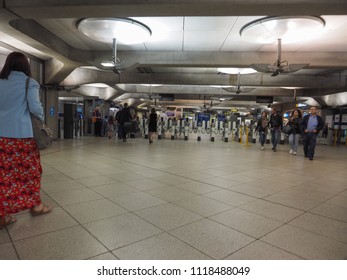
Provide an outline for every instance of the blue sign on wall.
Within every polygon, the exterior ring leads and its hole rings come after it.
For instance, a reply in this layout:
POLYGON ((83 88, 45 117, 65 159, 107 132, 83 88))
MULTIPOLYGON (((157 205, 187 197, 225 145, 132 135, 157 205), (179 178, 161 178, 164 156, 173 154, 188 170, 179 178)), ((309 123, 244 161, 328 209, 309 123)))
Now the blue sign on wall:
POLYGON ((50 116, 54 116, 54 111, 55 111, 53 106, 50 106, 49 112, 50 116))

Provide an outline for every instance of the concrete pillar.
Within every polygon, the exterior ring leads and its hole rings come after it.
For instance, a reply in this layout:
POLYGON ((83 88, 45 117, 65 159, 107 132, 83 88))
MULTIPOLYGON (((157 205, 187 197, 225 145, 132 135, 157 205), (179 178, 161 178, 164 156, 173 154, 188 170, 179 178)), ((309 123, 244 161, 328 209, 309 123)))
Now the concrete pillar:
POLYGON ((53 134, 53 139, 56 140, 58 136, 58 100, 59 94, 57 90, 52 89, 48 88, 45 88, 41 90, 41 101, 44 109, 45 119, 45 124, 52 130, 53 134))

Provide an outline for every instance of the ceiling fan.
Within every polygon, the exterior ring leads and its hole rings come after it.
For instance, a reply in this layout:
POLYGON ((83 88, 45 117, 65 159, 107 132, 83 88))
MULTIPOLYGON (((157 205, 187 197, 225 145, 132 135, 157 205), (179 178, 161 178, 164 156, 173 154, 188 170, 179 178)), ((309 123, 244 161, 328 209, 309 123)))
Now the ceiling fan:
POLYGON ((290 103, 297 104, 299 102, 303 103, 304 102, 308 100, 307 98, 299 97, 297 95, 297 88, 294 88, 293 96, 277 96, 276 95, 275 100, 282 103, 290 103))
POLYGON ((221 102, 225 101, 229 101, 233 99, 233 97, 223 95, 222 92, 223 88, 221 86, 220 91, 220 92, 219 96, 210 96, 210 100, 218 101, 221 102))
POLYGON ((241 75, 239 71, 237 78, 237 86, 229 87, 227 87, 223 88, 223 90, 234 93, 239 94, 242 92, 249 92, 253 90, 255 88, 247 88, 243 86, 241 86, 240 79, 241 75))
POLYGON ((121 71, 125 69, 131 65, 125 65, 127 64, 123 61, 122 63, 120 60, 117 56, 117 39, 115 38, 113 38, 112 51, 112 60, 108 61, 104 61, 101 63, 105 68, 112 69, 113 72, 119 75, 120 75, 121 71))
POLYGON ((275 63, 270 65, 264 64, 252 64, 252 68, 253 68, 259 72, 266 73, 272 73, 271 76, 277 76, 282 73, 292 73, 297 71, 309 65, 309 63, 301 64, 289 64, 287 60, 282 60, 281 55, 281 45, 282 41, 279 37, 278 41, 277 54, 277 59, 275 63))

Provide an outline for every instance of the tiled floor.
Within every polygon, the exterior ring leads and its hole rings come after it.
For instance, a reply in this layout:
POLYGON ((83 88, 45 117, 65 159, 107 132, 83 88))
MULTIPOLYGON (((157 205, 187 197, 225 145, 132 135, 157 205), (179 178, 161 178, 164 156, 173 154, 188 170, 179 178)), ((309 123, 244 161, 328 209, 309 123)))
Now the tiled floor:
POLYGON ((144 139, 130 139, 125 143, 113 139, 86 137, 81 139, 56 141, 50 149, 41 153, 44 170, 42 184, 42 196, 45 202, 54 205, 53 213, 32 218, 27 211, 17 215, 18 222, 0 231, 0 259, 347 259, 347 147, 317 146, 315 161, 304 159, 301 146, 297 156, 290 155, 288 145, 281 145, 276 153, 272 152, 269 144, 263 152, 254 143, 250 148, 234 142, 224 143, 218 139, 213 143, 206 140, 202 142, 162 139, 151 145, 144 139))

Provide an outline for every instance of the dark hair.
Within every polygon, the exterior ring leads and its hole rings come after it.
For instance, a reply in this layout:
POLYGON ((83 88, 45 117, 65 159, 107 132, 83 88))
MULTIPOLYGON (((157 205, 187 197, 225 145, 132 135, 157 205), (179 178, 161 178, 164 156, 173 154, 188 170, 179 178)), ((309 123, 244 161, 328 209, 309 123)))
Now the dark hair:
POLYGON ((152 107, 151 112, 151 113, 155 113, 156 112, 154 107, 153 109, 152 107))
POLYGON ((22 72, 28 76, 31 77, 31 72, 30 65, 27 58, 23 53, 17 52, 13 52, 8 55, 5 63, 0 74, 0 79, 8 79, 9 74, 10 75, 11 71, 17 71, 22 72))
POLYGON ((302 114, 300 110, 298 109, 294 109, 291 114, 291 118, 294 114, 296 110, 298 113, 298 117, 301 118, 302 118, 302 114))
POLYGON ((128 107, 128 104, 126 103, 124 103, 123 107, 124 105, 124 108, 128 107))
POLYGON ((268 115, 267 111, 263 111, 261 114, 261 117, 265 112, 265 117, 269 116, 268 115))

